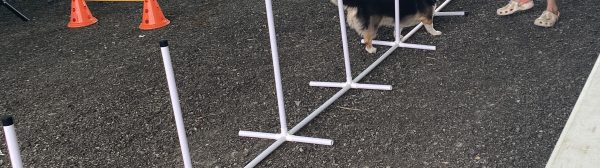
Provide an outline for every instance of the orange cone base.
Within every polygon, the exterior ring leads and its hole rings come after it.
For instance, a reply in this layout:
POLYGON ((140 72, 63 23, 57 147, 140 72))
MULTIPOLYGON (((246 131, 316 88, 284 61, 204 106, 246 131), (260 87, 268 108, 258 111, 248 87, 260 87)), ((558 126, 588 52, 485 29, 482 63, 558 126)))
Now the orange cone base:
POLYGON ((70 21, 67 26, 70 28, 76 28, 88 26, 94 24, 98 21, 95 17, 91 17, 88 22, 78 22, 70 21))
POLYGON ((151 23, 146 23, 142 22, 139 27, 142 30, 151 30, 161 28, 167 26, 169 23, 170 25, 170 20, 166 19, 162 20, 157 23, 155 23, 149 24, 151 23))

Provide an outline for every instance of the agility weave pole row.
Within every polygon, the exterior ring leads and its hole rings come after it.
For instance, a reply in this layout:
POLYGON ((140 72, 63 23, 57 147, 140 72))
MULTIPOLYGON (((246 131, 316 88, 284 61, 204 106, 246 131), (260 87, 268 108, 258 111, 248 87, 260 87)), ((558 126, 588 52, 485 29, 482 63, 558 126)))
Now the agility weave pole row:
MULTIPOLYGON (((382 85, 360 84, 358 82, 367 75, 386 58, 399 47, 418 48, 422 48, 424 45, 402 43, 424 25, 422 23, 418 25, 406 36, 401 39, 397 35, 395 44, 379 58, 362 72, 353 80, 351 76, 349 55, 347 43, 346 30, 344 17, 343 4, 342 0, 338 0, 338 8, 339 12, 345 61, 346 73, 346 83, 316 82, 311 82, 310 86, 342 87, 340 90, 295 126, 288 131, 285 110, 283 91, 281 81, 281 74, 279 66, 278 50, 277 46, 272 7, 272 0, 265 0, 272 55, 275 78, 281 133, 277 134, 247 131, 239 131, 238 136, 272 139, 277 140, 244 167, 251 168, 255 166, 267 157, 271 153, 286 141, 291 141, 327 145, 333 145, 333 140, 298 136, 293 135, 306 125, 348 91, 352 88, 368 89, 391 90, 391 86, 387 85, 382 85)), ((451 1, 447 0, 444 4, 437 8, 436 11, 437 13, 451 1)), ((396 0, 396 16, 399 16, 399 1, 396 0)), ((399 30, 399 17, 396 17, 396 26, 399 30)), ((398 35, 401 32, 397 31, 398 35)), ((455 13, 448 13, 449 15, 455 13)))

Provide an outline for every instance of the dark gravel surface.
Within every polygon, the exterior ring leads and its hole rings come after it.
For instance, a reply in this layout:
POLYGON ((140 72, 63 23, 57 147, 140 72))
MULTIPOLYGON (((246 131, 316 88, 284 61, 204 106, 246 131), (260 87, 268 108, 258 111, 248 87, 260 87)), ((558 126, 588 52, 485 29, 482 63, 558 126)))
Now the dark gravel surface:
MULTIPOLYGON (((237 137, 238 130, 278 132, 278 123, 264 2, 259 0, 161 1, 161 7, 173 24, 160 30, 142 31, 137 28, 141 20, 142 3, 113 3, 87 2, 99 23, 82 29, 67 29, 70 1, 41 1, 8 0, 33 20, 25 23, 4 8, 0 8, 0 114, 14 114, 24 164, 29 167, 180 167, 182 163, 158 42, 161 38, 170 40, 172 56, 194 167, 241 167, 272 143, 272 140, 237 137)), ((465 10, 472 13, 467 17, 439 17, 435 19, 437 29, 445 34, 432 38, 423 29, 407 42, 436 45, 437 51, 402 49, 396 52, 364 79, 364 83, 392 84, 393 91, 351 90, 297 134, 299 135, 334 139, 333 147, 298 143, 285 143, 257 167, 544 167, 599 52, 600 23, 598 3, 594 1, 560 1, 561 20, 555 28, 546 29, 534 26, 533 21, 544 9, 545 3, 539 0, 532 10, 505 17, 495 16, 495 10, 507 2, 501 1, 454 0, 444 11, 465 10)), ((341 48, 336 7, 325 0, 275 0, 274 4, 288 117, 291 128, 338 90, 331 88, 308 87, 308 81, 344 81, 341 48)), ((354 75, 358 74, 378 57, 363 51, 356 33, 350 31, 349 36, 354 75)), ((379 38, 391 40, 391 29, 385 29, 379 38)), ((9 167, 9 156, 4 154, 2 167, 9 167)), ((6 153, 6 145, 0 145, 1 152, 6 153)), ((385 50, 381 46, 378 55, 385 50)))

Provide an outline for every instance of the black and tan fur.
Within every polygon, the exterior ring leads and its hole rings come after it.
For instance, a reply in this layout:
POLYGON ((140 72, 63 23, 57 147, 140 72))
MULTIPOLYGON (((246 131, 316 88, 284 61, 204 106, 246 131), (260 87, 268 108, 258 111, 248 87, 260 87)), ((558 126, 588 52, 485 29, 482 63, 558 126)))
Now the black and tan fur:
MULTIPOLYGON (((376 49, 372 44, 372 40, 376 37, 379 27, 383 26, 394 27, 395 9, 395 0, 343 0, 344 5, 347 12, 347 21, 350 27, 363 37, 365 44, 365 49, 370 53, 375 53, 376 49)), ((432 35, 441 35, 441 32, 434 29, 433 26, 433 16, 435 8, 436 0, 400 0, 400 28, 414 26, 422 22, 428 32, 432 35)), ((337 5, 337 0, 329 0, 333 3, 337 5)))

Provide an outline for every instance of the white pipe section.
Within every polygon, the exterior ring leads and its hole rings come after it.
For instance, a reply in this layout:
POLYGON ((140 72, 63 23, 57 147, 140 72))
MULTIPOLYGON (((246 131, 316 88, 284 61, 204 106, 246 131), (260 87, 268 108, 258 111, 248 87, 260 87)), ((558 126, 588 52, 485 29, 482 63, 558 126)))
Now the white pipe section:
MULTIPOLYGON (((254 167, 263 160, 282 144, 287 141, 293 141, 300 142, 317 144, 326 145, 332 145, 334 141, 327 139, 313 138, 305 137, 301 137, 292 135, 282 136, 279 133, 277 140, 270 146, 262 152, 254 159, 245 166, 244 168, 252 168, 254 167)), ((253 134, 252 132, 248 131, 240 131, 240 135, 245 134, 243 135, 248 135, 253 134)), ((256 134, 253 135, 265 134, 269 134, 267 133, 260 133, 256 134)), ((267 137, 268 135, 264 136, 267 137)), ((253 132, 256 133, 258 132, 253 132)))
POLYGON ((348 82, 352 81, 351 67, 349 53, 347 35, 346 25, 345 22, 344 9, 343 0, 338 0, 338 12, 340 21, 340 25, 342 40, 344 58, 346 77, 346 82, 348 82))
POLYGON ((345 82, 344 83, 338 82, 322 82, 314 81, 310 81, 309 84, 309 86, 324 87, 336 87, 340 88, 344 87, 349 84, 345 82))
MULTIPOLYGON (((390 41, 386 41, 372 40, 372 44, 377 45, 383 45, 388 46, 392 47, 390 46, 394 46, 398 43, 390 41)), ((364 43, 364 39, 360 41, 362 42, 360 43, 364 43)))
POLYGON ((393 47, 389 49, 381 56, 362 72, 356 77, 355 76, 354 82, 358 82, 359 81, 364 77, 369 74, 369 73, 392 53, 399 47, 397 46, 393 46, 393 47))
POLYGON ((399 9, 400 11, 399 4, 399 0, 395 0, 395 33, 395 41, 396 43, 400 43, 401 38, 400 21, 400 14, 399 9))
POLYGON ((423 27, 423 23, 419 23, 418 25, 413 28, 410 32, 403 36, 404 37, 400 40, 403 42, 405 41, 413 35, 422 27, 423 27))
MULTIPOLYGON (((351 88, 362 89, 382 90, 391 90, 393 86, 389 85, 384 85, 368 84, 354 83, 350 83, 351 88)), ((348 85, 348 83, 332 82, 320 82, 312 81, 308 84, 311 86, 324 87, 335 87, 340 88, 344 87, 348 85)))
MULTIPOLYGON (((376 45, 394 46, 397 45, 400 47, 407 48, 421 49, 428 50, 436 50, 436 46, 427 45, 415 44, 399 42, 399 43, 394 42, 386 41, 373 40, 372 43, 376 45)), ((361 40, 361 43, 364 43, 364 40, 361 40)))
POLYGON ((436 12, 440 12, 442 8, 443 8, 448 5, 451 1, 452 0, 447 0, 439 6, 437 8, 435 11, 436 12))
POLYGON ((324 145, 333 145, 333 140, 328 139, 316 138, 299 136, 291 135, 286 135, 285 137, 287 141, 291 141, 298 142, 315 144, 324 145))
POLYGON ((161 41, 160 43, 162 56, 166 74, 170 95, 171 100, 175 118, 178 135, 180 143, 181 150, 185 168, 192 168, 191 160, 188 145, 187 138, 185 130, 184 122, 179 101, 175 78, 171 62, 170 54, 168 45, 168 41, 161 41))
POLYGON ((259 138, 270 139, 274 139, 276 140, 282 138, 280 137, 285 137, 285 140, 288 141, 298 142, 315 144, 326 145, 333 145, 333 140, 328 139, 316 138, 299 136, 291 135, 287 134, 287 135, 268 133, 259 132, 247 131, 239 131, 239 136, 250 137, 259 138))
POLYGON ((257 138, 272 139, 278 139, 282 137, 282 135, 281 134, 265 133, 261 132, 247 131, 239 131, 238 135, 240 136, 249 137, 257 138))
POLYGON ((436 12, 435 11, 434 16, 464 16, 466 13, 463 11, 459 11, 457 12, 436 12))
POLYGON ((6 116, 2 118, 3 126, 4 133, 6 138, 6 142, 11 161, 11 164, 13 168, 21 168, 23 167, 23 163, 22 163, 20 151, 17 138, 16 132, 14 128, 14 122, 13 117, 9 116, 6 116))
POLYGON ((351 86, 351 88, 363 89, 380 90, 392 90, 392 86, 390 85, 384 85, 366 84, 356 83, 352 83, 351 86))
POLYGON ((408 48, 420 49, 427 50, 436 50, 436 46, 424 45, 415 44, 403 43, 402 42, 398 43, 398 45, 399 47, 408 48))
POLYGON ((271 0, 265 0, 266 7, 267 13, 268 25, 270 41, 272 54, 273 64, 277 98, 278 108, 280 123, 281 133, 284 133, 288 131, 287 125, 287 121, 285 111, 285 106, 283 93, 281 75, 279 63, 279 59, 275 28, 274 23, 274 18, 272 10, 272 4, 271 0))
POLYGON ((307 124, 313 119, 317 116, 340 97, 347 92, 350 88, 350 86, 348 85, 344 87, 339 91, 335 94, 323 104, 310 114, 304 119, 291 129, 290 130, 288 133, 290 134, 294 134, 307 124))
POLYGON ((262 152, 254 159, 245 166, 244 168, 252 168, 254 167, 263 160, 271 153, 286 141, 284 137, 280 138, 276 141, 270 146, 262 152))

